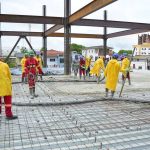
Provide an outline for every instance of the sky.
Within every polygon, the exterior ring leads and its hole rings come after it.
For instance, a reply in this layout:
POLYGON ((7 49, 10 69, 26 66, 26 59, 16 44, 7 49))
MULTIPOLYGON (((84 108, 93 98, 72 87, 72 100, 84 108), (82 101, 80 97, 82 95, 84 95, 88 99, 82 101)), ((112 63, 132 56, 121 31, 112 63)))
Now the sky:
MULTIPOLYGON (((150 7, 149 9, 150 4, 150 0, 119 0, 83 18, 94 19, 103 19, 104 10, 107 10, 107 20, 124 21, 133 22, 150 23, 150 7)), ((46 5, 47 9, 47 16, 51 16, 62 17, 64 16, 64 0, 0 0, 1 4, 1 14, 8 14, 31 15, 42 15, 42 5, 46 5)), ((138 34, 133 35, 125 36, 114 38, 108 39, 108 46, 113 47, 116 52, 121 49, 129 50, 134 48, 131 46, 137 44, 137 40, 138 34)), ((1 23, 1 30, 14 31, 42 31, 42 26, 40 25, 31 24, 31 26, 28 24, 5 23, 4 23, 1 23)), ((71 29, 72 33, 78 33, 99 34, 103 34, 103 28, 93 27, 86 27, 73 26, 71 29)), ((48 50, 52 49, 64 51, 64 38, 49 37, 47 44, 48 50)), ((103 45, 103 39, 80 39, 72 38, 70 43, 75 43, 83 45, 87 47, 94 46, 103 45)), ((13 47, 18 38, 19 37, 15 37, 3 36, 2 39, 2 46, 3 50, 10 49, 13 47)), ((84 6, 93 0, 71 0, 71 13, 73 13, 84 6)), ((29 39, 32 45, 35 50, 42 48, 42 38, 38 37, 31 37, 29 39)), ((108 28, 108 33, 116 32, 123 30, 121 29, 108 28)), ((19 42, 18 46, 22 47, 23 46, 28 47, 24 39, 19 42)), ((63 32, 64 28, 57 31, 59 32, 63 32)), ((47 28, 49 28, 53 25, 48 25, 47 28)))

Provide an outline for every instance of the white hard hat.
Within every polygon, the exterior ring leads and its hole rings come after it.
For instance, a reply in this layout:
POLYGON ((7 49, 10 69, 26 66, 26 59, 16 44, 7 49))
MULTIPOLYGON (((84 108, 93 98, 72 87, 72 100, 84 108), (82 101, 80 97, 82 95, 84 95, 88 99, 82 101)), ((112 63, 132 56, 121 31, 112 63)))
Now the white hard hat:
POLYGON ((111 57, 108 55, 106 55, 106 59, 109 58, 111 57))

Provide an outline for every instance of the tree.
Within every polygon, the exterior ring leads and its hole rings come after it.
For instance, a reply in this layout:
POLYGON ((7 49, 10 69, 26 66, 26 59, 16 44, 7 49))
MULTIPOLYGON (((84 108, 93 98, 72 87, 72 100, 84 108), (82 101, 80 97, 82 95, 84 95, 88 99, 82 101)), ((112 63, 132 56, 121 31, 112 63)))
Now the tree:
POLYGON ((25 48, 27 47, 22 47, 20 50, 22 54, 23 52, 23 54, 28 52, 29 51, 25 48))
POLYGON ((85 46, 76 44, 74 43, 72 43, 71 46, 71 51, 75 51, 80 54, 82 54, 82 50, 85 49, 85 46))
POLYGON ((121 55, 122 54, 126 53, 128 55, 132 54, 132 50, 121 50, 117 53, 121 55))

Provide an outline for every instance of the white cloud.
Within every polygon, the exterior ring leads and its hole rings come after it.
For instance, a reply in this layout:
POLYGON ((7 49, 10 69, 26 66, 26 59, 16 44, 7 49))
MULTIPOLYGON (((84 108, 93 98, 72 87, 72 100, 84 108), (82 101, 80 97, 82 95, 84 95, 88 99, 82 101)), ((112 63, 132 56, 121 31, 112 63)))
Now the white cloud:
MULTIPOLYGON (((130 0, 119 0, 91 14, 84 18, 99 19, 103 19, 103 14, 104 10, 107 10, 109 20, 127 21, 132 22, 137 22, 150 23, 149 17, 150 11, 149 7, 150 5, 150 0, 132 0, 132 4, 130 0)), ((63 16, 64 14, 64 8, 63 6, 64 0, 29 0, 31 1, 25 0, 0 0, 2 5, 2 13, 13 14, 37 15, 42 15, 42 5, 46 5, 47 7, 47 15, 50 16, 63 16)), ((108 45, 114 47, 115 50, 122 49, 132 49, 132 45, 137 43, 137 35, 131 35, 124 37, 120 37, 108 40, 108 45)), ((85 27, 77 27, 73 26, 72 28, 72 32, 81 33, 102 34, 103 32, 103 28, 85 27)), ((62 38, 48 38, 48 49, 54 48, 53 49, 63 50, 64 48, 64 39, 62 38)), ((103 41, 100 39, 77 39, 73 38, 71 41, 74 43, 78 43, 86 46, 99 45, 103 44, 103 41)), ((2 24, 2 29, 5 30, 20 30, 29 31, 29 25, 27 24, 19 24, 21 25, 15 24, 2 24)), ((72 9, 72 13, 83 7, 85 5, 92 1, 90 0, 71 0, 72 9)), ((3 37, 2 39, 2 43, 3 47, 8 47, 9 45, 10 49, 16 41, 18 37, 3 37)), ((37 47, 41 48, 42 46, 42 38, 31 38, 32 43, 33 47, 37 47)), ((31 28, 35 31, 42 31, 42 26, 40 25, 32 25, 31 28)), ((111 32, 119 31, 121 29, 113 29, 109 28, 108 30, 109 34, 111 32)), ((59 31, 63 32, 63 28, 59 31)))

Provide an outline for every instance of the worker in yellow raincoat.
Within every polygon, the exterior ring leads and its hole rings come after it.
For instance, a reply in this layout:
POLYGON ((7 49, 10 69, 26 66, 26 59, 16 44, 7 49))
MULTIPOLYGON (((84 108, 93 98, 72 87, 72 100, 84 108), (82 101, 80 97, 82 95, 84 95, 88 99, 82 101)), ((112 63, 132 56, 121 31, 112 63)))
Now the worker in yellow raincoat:
POLYGON ((105 70, 104 74, 106 78, 105 89, 106 87, 106 97, 108 97, 108 91, 111 90, 111 98, 113 98, 116 88, 118 80, 119 73, 120 71, 123 72, 127 70, 123 70, 122 71, 121 66, 117 60, 119 56, 117 53, 114 53, 113 55, 113 59, 110 60, 107 65, 105 70))
POLYGON ((86 57, 85 63, 86 71, 86 76, 89 76, 90 78, 90 71, 91 61, 93 57, 92 54, 90 57, 86 57))
POLYGON ((5 110, 6 118, 7 119, 11 120, 12 119, 17 119, 18 117, 14 115, 13 114, 11 108, 12 110, 12 83, 10 70, 7 64, 3 62, 2 61, 1 56, 0 59, 0 113, 1 115, 2 107, 2 97, 4 97, 5 110))
POLYGON ((41 81, 42 79, 43 72, 42 69, 43 64, 42 59, 40 56, 40 52, 38 51, 37 50, 35 59, 37 60, 38 64, 38 65, 40 69, 37 68, 36 71, 37 69, 37 79, 38 81, 38 76, 39 74, 41 81))
POLYGON ((90 72, 91 73, 89 74, 96 75, 97 79, 98 78, 100 77, 100 73, 102 69, 104 71, 105 70, 104 63, 104 56, 100 56, 95 62, 93 67, 90 72))
MULTIPOLYGON (((128 54, 123 54, 122 59, 121 57, 122 63, 122 67, 121 65, 122 69, 122 70, 126 70, 130 68, 130 61, 127 57, 126 55, 128 54)), ((125 82, 125 78, 129 79, 128 80, 129 85, 131 85, 130 72, 129 71, 127 72, 123 72, 122 77, 122 83, 124 83, 125 82)))
POLYGON ((21 61, 22 71, 22 82, 27 82, 27 77, 25 69, 25 63, 28 57, 28 53, 25 53, 24 56, 21 61))

